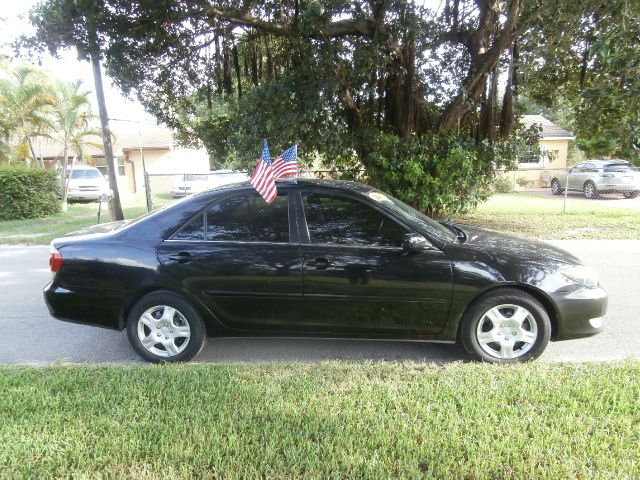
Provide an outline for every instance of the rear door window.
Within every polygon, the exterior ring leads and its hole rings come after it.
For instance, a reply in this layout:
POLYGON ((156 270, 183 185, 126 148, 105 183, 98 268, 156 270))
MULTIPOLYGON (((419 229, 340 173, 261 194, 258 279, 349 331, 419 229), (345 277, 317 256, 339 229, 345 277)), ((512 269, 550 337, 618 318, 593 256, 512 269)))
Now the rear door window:
POLYGON ((280 194, 272 204, 268 204, 258 194, 246 195, 235 197, 213 205, 206 211, 206 240, 211 241, 279 242, 289 242, 288 199, 286 194, 280 194))
POLYGON ((206 210, 186 223, 177 233, 173 235, 172 240, 203 241, 279 242, 289 242, 288 198, 286 194, 280 194, 272 204, 267 204, 258 194, 244 194, 214 203, 206 210))

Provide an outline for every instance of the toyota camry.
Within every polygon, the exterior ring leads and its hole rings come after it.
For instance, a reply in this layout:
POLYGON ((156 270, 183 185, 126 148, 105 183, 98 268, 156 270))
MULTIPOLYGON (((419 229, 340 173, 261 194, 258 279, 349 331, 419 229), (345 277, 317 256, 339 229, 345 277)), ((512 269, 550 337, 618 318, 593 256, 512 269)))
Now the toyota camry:
POLYGON ((186 361, 198 354, 209 336, 287 336, 392 339, 451 343, 460 342, 473 359, 490 362, 520 362, 540 356, 550 341, 575 339, 600 333, 608 299, 594 272, 569 253, 548 244, 475 228, 435 221, 384 192, 359 183, 302 179, 277 182, 278 198, 268 205, 247 182, 224 186, 177 201, 167 207, 130 222, 116 222, 52 241, 50 260, 52 279, 43 291, 51 315, 62 320, 126 331, 133 348, 148 362, 186 361))

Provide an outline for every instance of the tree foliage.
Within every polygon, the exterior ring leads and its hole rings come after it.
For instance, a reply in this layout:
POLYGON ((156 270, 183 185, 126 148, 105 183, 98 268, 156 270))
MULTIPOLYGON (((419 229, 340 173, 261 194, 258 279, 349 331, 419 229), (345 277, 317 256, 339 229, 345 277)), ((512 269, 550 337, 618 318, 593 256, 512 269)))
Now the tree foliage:
POLYGON ((517 140, 515 115, 520 76, 534 72, 532 65, 523 66, 522 57, 548 54, 551 42, 572 43, 564 28, 577 28, 606 3, 619 5, 624 1, 584 0, 569 10, 556 0, 443 0, 436 11, 402 0, 284 0, 223 0, 171 0, 131 2, 127 0, 44 0, 33 10, 31 18, 38 31, 30 44, 47 48, 54 54, 63 46, 75 45, 83 58, 97 41, 104 56, 107 71, 126 94, 136 94, 148 110, 178 132, 178 139, 187 144, 204 144, 217 163, 247 167, 253 164, 259 139, 266 136, 277 150, 298 140, 303 159, 310 163, 319 159, 328 167, 365 169, 364 178, 427 210, 461 211, 486 192, 495 167, 514 162, 517 140), (561 14, 548 29, 546 19, 560 7, 561 14), (87 36, 87 23, 97 32, 94 38, 87 36), (499 88, 501 75, 505 78, 504 88, 499 88))
POLYGON ((597 2, 593 5, 574 0, 559 2, 553 8, 542 12, 539 20, 532 25, 528 33, 521 41, 521 66, 523 91, 530 100, 543 107, 549 108, 559 113, 561 122, 576 133, 578 145, 588 157, 615 156, 640 160, 640 48, 640 2, 636 0, 597 2))
POLYGON ((25 164, 29 158, 36 162, 36 157, 33 152, 32 139, 39 135, 46 135, 49 125, 48 113, 55 101, 49 80, 43 72, 38 69, 26 64, 20 64, 12 68, 7 62, 0 70, 0 162, 25 164))

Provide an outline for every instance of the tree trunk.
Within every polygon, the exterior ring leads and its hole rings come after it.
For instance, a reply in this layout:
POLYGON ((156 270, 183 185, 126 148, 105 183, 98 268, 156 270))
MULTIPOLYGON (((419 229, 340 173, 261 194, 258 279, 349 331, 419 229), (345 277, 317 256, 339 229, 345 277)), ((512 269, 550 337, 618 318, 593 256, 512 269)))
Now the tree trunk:
POLYGON ((113 193, 113 198, 109 203, 110 216, 112 221, 124 220, 117 182, 116 169, 113 154, 111 140, 111 135, 108 123, 108 118, 101 74, 101 70, 99 57, 95 55, 91 55, 91 60, 98 104, 102 133, 105 158, 105 162, 107 170, 109 185, 113 193))

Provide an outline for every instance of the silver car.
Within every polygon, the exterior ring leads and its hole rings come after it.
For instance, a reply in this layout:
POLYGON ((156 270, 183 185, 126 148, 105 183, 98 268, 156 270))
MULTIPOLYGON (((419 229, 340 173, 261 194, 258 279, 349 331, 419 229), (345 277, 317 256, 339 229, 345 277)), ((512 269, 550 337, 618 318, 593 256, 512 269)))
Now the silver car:
POLYGON ((557 174, 551 181, 551 189, 553 194, 558 195, 563 194, 566 188, 570 191, 581 191, 587 199, 597 198, 600 193, 622 193, 625 198, 636 198, 640 192, 640 172, 637 167, 625 160, 588 160, 567 169, 565 173, 557 174))

